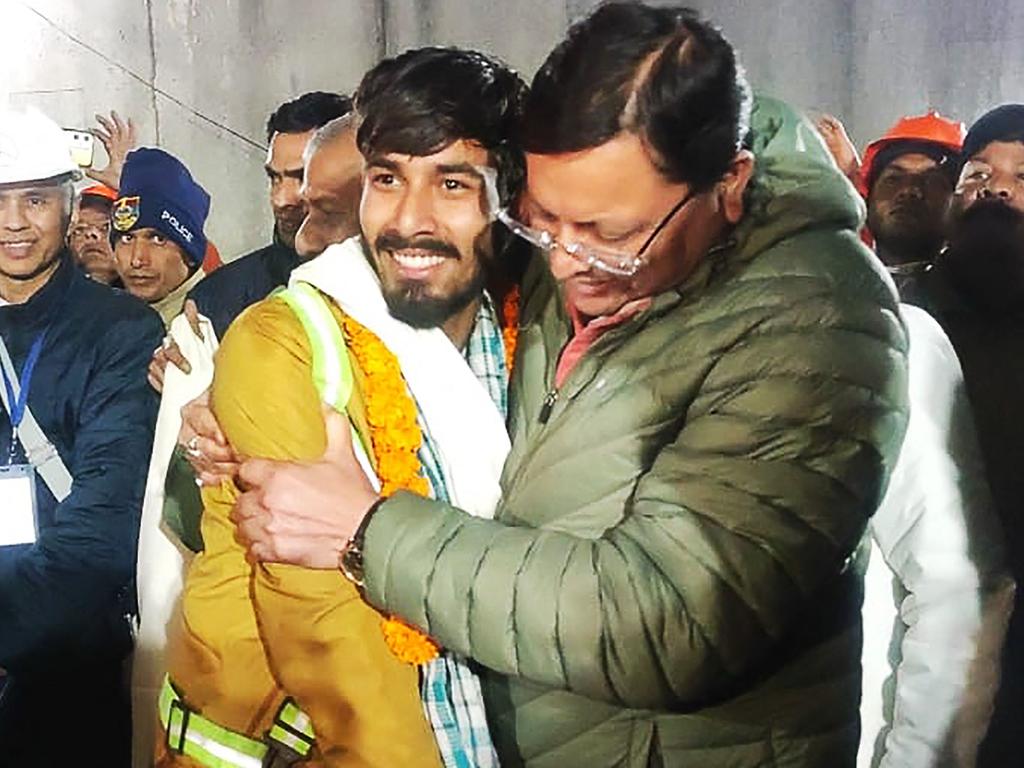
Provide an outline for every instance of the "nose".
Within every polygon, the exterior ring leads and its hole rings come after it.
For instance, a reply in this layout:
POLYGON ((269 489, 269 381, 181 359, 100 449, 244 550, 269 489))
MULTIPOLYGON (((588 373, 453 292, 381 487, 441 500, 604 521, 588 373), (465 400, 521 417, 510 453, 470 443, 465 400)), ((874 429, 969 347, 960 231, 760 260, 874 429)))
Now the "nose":
POLYGON ((278 210, 300 206, 302 204, 301 185, 297 179, 285 178, 273 186, 271 192, 271 204, 274 209, 278 210))
POLYGON ((18 201, 14 200, 0 201, 0 225, 3 229, 14 232, 28 228, 28 222, 24 215, 24 211, 18 201))
POLYGON ((569 252, 560 242, 550 253, 549 260, 551 271, 556 280, 560 281, 591 270, 591 266, 582 259, 569 252))
POLYGON ((1018 182, 1016 174, 1001 172, 996 168, 980 192, 980 196, 984 198, 998 198, 1002 200, 1007 201, 1015 197, 1018 193, 1018 182))
POLYGON ((907 181, 900 189, 896 196, 898 200, 921 199, 924 197, 924 190, 922 180, 916 178, 907 181))
POLYGON ((413 237, 417 235, 434 233, 435 228, 433 200, 429 190, 416 188, 410 185, 403 193, 394 214, 393 223, 394 228, 404 237, 413 237))
POLYGON ((148 255, 148 249, 139 238, 134 238, 130 246, 131 248, 130 261, 131 267, 137 269, 147 266, 149 262, 148 255))

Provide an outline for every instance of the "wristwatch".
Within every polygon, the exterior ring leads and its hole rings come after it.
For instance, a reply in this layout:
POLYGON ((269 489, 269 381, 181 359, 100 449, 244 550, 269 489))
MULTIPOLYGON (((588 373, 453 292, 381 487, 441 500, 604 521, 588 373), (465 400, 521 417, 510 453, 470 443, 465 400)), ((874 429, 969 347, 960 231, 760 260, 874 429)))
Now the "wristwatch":
POLYGON ((373 515, 386 498, 381 496, 368 509, 356 531, 349 539, 339 555, 339 568, 344 576, 361 590, 364 586, 364 570, 363 547, 366 530, 373 515))

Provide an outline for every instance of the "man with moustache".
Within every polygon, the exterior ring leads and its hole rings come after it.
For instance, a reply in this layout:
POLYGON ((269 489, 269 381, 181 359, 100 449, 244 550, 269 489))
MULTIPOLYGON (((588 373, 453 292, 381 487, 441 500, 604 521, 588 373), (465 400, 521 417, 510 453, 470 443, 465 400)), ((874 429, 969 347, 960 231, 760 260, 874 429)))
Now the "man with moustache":
POLYGON ((126 766, 130 747, 130 717, 123 681, 125 660, 131 649, 132 584, 136 540, 145 473, 139 458, 150 451, 157 400, 145 382, 146 363, 163 330, 157 315, 134 298, 84 277, 65 245, 78 169, 70 157, 66 137, 57 125, 37 113, 0 112, 0 605, 0 763, 51 768, 94 763, 82 758, 85 745, 101 745, 103 765, 126 766))
MULTIPOLYGON (((275 220, 272 244, 235 259, 208 276, 189 291, 185 304, 194 331, 201 335, 197 316, 206 317, 219 339, 230 323, 246 307, 268 295, 271 291, 286 284, 290 273, 302 260, 317 253, 307 253, 304 257, 296 247, 295 238, 308 210, 301 193, 305 149, 316 131, 333 120, 350 115, 352 107, 350 98, 339 94, 314 91, 280 105, 268 118, 266 129, 268 148, 265 170, 269 183, 270 201, 275 220)), ((150 383, 160 392, 167 363, 171 362, 187 373, 193 365, 171 335, 155 353, 150 370, 150 383)), ((349 156, 359 157, 353 149, 349 156)))
POLYGON ((867 226, 873 238, 876 252, 893 277, 903 302, 928 309, 926 276, 933 266, 944 243, 944 221, 959 170, 959 154, 964 135, 964 124, 941 117, 936 111, 921 115, 904 117, 891 127, 884 136, 868 145, 858 179, 860 188, 867 201, 867 226))
POLYGON ((210 197, 204 188, 196 182, 182 162, 162 149, 144 147, 128 153, 121 175, 119 193, 111 212, 115 265, 126 291, 146 302, 158 312, 166 325, 181 312, 186 295, 205 275, 202 265, 207 254, 207 242, 204 229, 210 206, 210 197))
POLYGON ((964 137, 964 125, 933 112, 900 118, 884 135, 867 145, 862 162, 843 124, 834 115, 821 115, 815 123, 838 166, 852 181, 867 201, 868 211, 866 238, 873 242, 877 254, 892 275, 903 302, 928 308, 928 275, 944 243, 944 220, 959 170, 959 153, 964 137))
POLYGON ((285 285, 292 270, 305 259, 296 245, 296 236, 306 216, 307 206, 302 194, 304 152, 315 132, 331 121, 351 114, 352 104, 348 96, 314 90, 282 104, 270 115, 266 127, 268 147, 265 169, 269 184, 269 198, 274 217, 273 243, 233 260, 191 290, 188 297, 196 303, 199 313, 210 319, 218 338, 222 337, 231 321, 248 306, 265 297, 275 288, 285 285))
POLYGON ((116 285, 120 288, 120 282, 116 269, 110 235, 110 214, 113 203, 117 198, 117 191, 103 185, 94 185, 82 191, 78 197, 73 221, 68 236, 68 246, 80 267, 89 278, 108 285, 116 285))
POLYGON ((911 413, 903 446, 884 499, 870 522, 873 550, 865 577, 861 745, 856 763, 864 768, 919 765, 973 764, 991 715, 1007 615, 1013 603, 1014 583, 1006 572, 1000 531, 992 505, 959 363, 949 339, 921 306, 931 307, 934 263, 944 239, 943 221, 960 166, 958 151, 963 142, 964 127, 934 113, 901 119, 880 139, 867 146, 863 167, 841 123, 826 115, 817 126, 840 168, 856 166, 850 175, 866 198, 876 246, 900 292, 902 314, 910 336, 909 394, 911 413))
MULTIPOLYGON (((385 494, 402 487, 455 502, 484 516, 492 513, 508 441, 504 426, 508 366, 494 299, 483 290, 512 238, 492 226, 488 181, 496 183, 501 204, 510 204, 522 180, 522 158, 514 138, 525 86, 513 71, 479 53, 429 47, 386 60, 365 75, 357 93, 358 144, 366 164, 359 219, 362 234, 328 250, 292 273, 291 288, 251 307, 232 324, 219 349, 211 396, 212 409, 232 449, 249 456, 315 458, 326 444, 324 405, 346 414, 339 428, 358 433, 367 473, 385 494)), ((158 740, 158 764, 209 764, 209 743, 265 761, 314 758, 326 765, 497 765, 473 669, 453 653, 436 654, 430 641, 400 622, 388 621, 361 600, 357 588, 338 571, 251 565, 228 516, 240 490, 231 480, 203 490, 202 550, 190 564, 168 653, 169 680, 161 697, 160 716, 166 738, 158 740)), ((306 194, 317 191, 311 174, 306 194)))
MULTIPOLYGON (((1024 342, 1024 105, 1007 104, 987 112, 972 125, 964 142, 962 170, 950 212, 947 248, 935 269, 936 297, 935 313, 953 343, 963 367, 965 382, 973 407, 980 445, 996 509, 1006 533, 1009 558, 1018 584, 1024 577, 1024 521, 1019 510, 1024 494, 1024 438, 1021 431, 1024 418, 1020 393, 1024 390, 1024 356, 1017 354, 1024 342)), ((980 765, 1000 766, 1021 748, 1020 723, 1024 713, 1024 629, 1019 590, 1016 608, 1010 627, 1003 659, 1002 683, 988 737, 981 751, 980 765)))
POLYGON ((514 442, 502 478, 503 497, 493 520, 475 518, 454 505, 399 492, 383 500, 365 481, 342 430, 331 428, 326 457, 311 463, 246 461, 235 516, 252 558, 342 570, 362 585, 371 604, 400 616, 481 665, 491 729, 503 766, 832 766, 853 764, 858 737, 861 578, 857 549, 898 452, 906 419, 906 341, 896 296, 857 237, 859 204, 809 124, 781 103, 759 99, 754 109, 734 51, 716 29, 685 8, 610 2, 573 27, 536 75, 523 117, 528 184, 519 205, 497 214, 513 231, 548 254, 525 277, 509 419, 514 442))

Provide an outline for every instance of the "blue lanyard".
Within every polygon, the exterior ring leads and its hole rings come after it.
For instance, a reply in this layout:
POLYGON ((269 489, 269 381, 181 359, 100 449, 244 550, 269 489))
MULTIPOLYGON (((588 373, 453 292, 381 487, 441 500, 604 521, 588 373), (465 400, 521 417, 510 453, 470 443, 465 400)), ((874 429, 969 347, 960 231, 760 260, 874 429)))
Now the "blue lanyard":
POLYGON ((10 416, 12 430, 9 459, 13 460, 17 441, 18 429, 23 419, 28 402, 28 396, 34 371, 42 350, 49 327, 47 327, 37 336, 30 349, 21 373, 19 385, 20 391, 16 398, 14 391, 13 384, 9 379, 3 366, 0 366, 0 373, 2 377, 11 411, 10 416))

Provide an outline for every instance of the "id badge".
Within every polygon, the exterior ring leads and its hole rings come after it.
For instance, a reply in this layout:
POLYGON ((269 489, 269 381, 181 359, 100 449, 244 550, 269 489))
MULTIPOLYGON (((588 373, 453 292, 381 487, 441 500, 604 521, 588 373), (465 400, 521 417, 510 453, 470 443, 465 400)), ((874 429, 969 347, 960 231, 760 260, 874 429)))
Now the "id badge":
POLYGON ((0 546, 31 544, 36 543, 38 536, 38 524, 36 500, 35 469, 30 465, 10 465, 0 467, 0 546))

